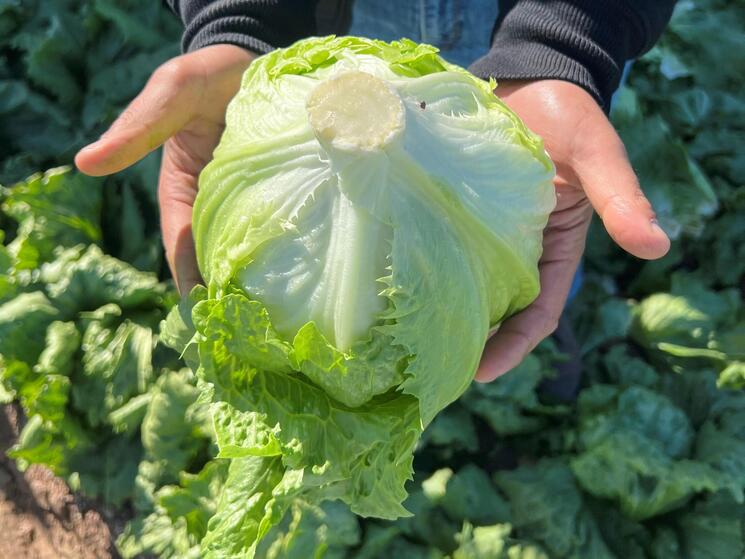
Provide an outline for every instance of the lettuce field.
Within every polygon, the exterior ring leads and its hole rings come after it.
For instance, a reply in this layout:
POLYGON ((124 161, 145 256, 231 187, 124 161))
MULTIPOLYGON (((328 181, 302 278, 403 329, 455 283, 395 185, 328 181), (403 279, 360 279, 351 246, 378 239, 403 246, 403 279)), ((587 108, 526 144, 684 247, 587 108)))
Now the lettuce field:
MULTIPOLYGON (((583 373, 578 397, 565 402, 544 389, 566 357, 549 338, 516 369, 491 384, 475 384, 429 423, 416 447, 404 508, 411 514, 393 521, 359 516, 340 500, 317 500, 293 491, 281 461, 279 427, 267 430, 264 416, 230 415, 214 403, 198 353, 209 340, 191 313, 200 291, 181 301, 168 274, 159 234, 157 200, 158 152, 111 178, 97 179, 79 174, 70 164, 76 151, 102 133, 162 62, 178 54, 180 22, 159 3, 145 0, 0 1, 0 402, 18 421, 6 455, 17 475, 8 477, 0 463, 0 520, 4 526, 20 508, 9 485, 44 466, 69 488, 82 509, 99 511, 108 521, 103 551, 86 551, 90 557, 326 559, 742 559, 745 555, 745 152, 745 51, 742 47, 745 7, 722 0, 679 1, 669 27, 656 47, 633 65, 627 83, 616 95, 612 117, 660 223, 674 241, 667 256, 651 263, 635 259, 615 246, 598 222, 592 224, 584 261, 584 285, 566 312, 576 335, 583 373), (203 334, 199 344, 189 344, 195 329, 203 334)), ((287 389, 284 425, 295 424, 290 450, 317 443, 303 440, 303 415, 312 405, 287 389)), ((63 556, 32 549, 31 538, 13 551, 18 558, 63 556)), ((354 463, 354 446, 323 449, 354 463)), ((311 473, 321 479, 331 466, 317 462, 311 473)), ((390 503, 368 502, 364 511, 384 511, 390 503)), ((227 360, 221 345, 210 358, 227 360)))

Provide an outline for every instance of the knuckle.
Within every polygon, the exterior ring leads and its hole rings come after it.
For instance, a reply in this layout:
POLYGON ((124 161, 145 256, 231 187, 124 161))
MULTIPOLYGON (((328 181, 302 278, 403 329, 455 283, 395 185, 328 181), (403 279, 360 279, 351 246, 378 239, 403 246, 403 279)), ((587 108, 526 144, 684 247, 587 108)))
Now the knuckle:
POLYGON ((168 61, 163 64, 154 72, 153 77, 154 81, 178 88, 187 87, 194 77, 192 65, 188 59, 183 56, 179 56, 168 61))
POLYGON ((553 311, 548 309, 542 309, 539 315, 539 318, 537 332, 539 334, 539 338, 536 343, 536 344, 556 331, 559 325, 560 315, 553 311))

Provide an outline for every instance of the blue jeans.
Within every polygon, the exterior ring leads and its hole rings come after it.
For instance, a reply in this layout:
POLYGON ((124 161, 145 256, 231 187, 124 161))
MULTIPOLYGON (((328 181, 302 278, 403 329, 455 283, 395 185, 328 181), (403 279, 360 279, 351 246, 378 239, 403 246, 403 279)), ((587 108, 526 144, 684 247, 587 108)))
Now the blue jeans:
MULTIPOLYGON (((370 0, 355 0, 349 34, 391 41, 406 37, 417 42, 428 43, 438 47, 442 56, 450 62, 466 67, 489 50, 492 32, 498 13, 498 3, 494 0, 398 0, 394 1, 370 0)), ((583 266, 580 262, 570 290, 567 303, 571 302, 581 288, 583 275, 583 266)), ((622 79, 624 83, 631 65, 630 61, 625 67, 622 79)))
POLYGON ((431 44, 439 48, 443 57, 453 63, 466 67, 489 50, 493 27, 497 17, 498 6, 496 0, 399 0, 393 1, 371 0, 354 0, 350 34, 391 41, 405 37, 415 41, 431 44))

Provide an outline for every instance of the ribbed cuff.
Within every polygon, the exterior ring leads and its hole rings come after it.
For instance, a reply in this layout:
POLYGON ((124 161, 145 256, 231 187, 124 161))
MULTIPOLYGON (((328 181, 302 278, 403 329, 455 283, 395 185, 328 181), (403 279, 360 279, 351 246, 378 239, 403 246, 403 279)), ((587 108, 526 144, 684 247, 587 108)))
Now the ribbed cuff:
POLYGON ((233 44, 260 54, 267 53, 275 48, 287 46, 299 39, 315 34, 315 0, 167 0, 172 8, 181 18, 185 26, 182 42, 182 52, 188 52, 216 44, 233 44))
POLYGON ((182 52, 191 52, 207 46, 218 44, 232 44, 259 54, 264 54, 276 48, 267 42, 253 36, 259 31, 259 24, 255 19, 244 16, 229 16, 206 21, 205 22, 197 21, 186 27, 182 40, 182 52))
POLYGON ((538 0, 523 0, 515 4, 500 16, 490 52, 475 62, 469 69, 481 78, 510 79, 559 79, 574 83, 586 89, 598 102, 604 110, 608 110, 611 96, 619 84, 625 61, 637 55, 650 43, 648 27, 637 11, 630 8, 628 3, 618 0, 606 2, 595 0, 556 0, 549 2, 538 0))

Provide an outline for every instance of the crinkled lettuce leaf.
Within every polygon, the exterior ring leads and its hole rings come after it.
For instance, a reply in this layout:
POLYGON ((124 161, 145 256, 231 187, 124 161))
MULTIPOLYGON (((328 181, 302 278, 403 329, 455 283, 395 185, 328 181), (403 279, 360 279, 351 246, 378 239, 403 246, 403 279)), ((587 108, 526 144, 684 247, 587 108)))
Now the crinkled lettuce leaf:
POLYGON ((513 471, 498 472, 495 476, 496 485, 509 497, 512 510, 512 525, 521 535, 541 544, 552 556, 560 559, 569 557, 614 559, 603 538, 568 465, 559 459, 544 459, 534 465, 524 465, 513 471))
POLYGON ((55 249, 60 246, 73 246, 80 243, 96 243, 101 241, 100 217, 102 198, 100 180, 74 172, 68 167, 60 167, 41 173, 37 173, 7 190, 1 210, 19 224, 15 237, 8 245, 8 252, 14 257, 16 270, 31 270, 52 259, 55 249))
POLYGON ((217 300, 207 299, 194 306, 194 315, 200 358, 199 376, 213 386, 213 399, 219 403, 213 410, 219 443, 227 443, 226 452, 232 455, 241 454, 269 457, 281 451, 280 467, 306 472, 302 483, 308 487, 344 500, 359 514, 394 518, 407 512, 399 505, 406 495, 404 484, 410 478, 413 447, 420 433, 416 399, 407 395, 394 393, 382 395, 361 406, 350 408, 336 401, 292 367, 292 347, 279 338, 269 323, 265 309, 258 303, 237 292, 217 300), (236 438, 236 430, 246 434, 236 438))
POLYGON ((740 294, 734 289, 711 290, 698 278, 677 273, 672 276, 670 293, 655 293, 640 302, 634 310, 631 336, 651 351, 654 358, 667 364, 677 371, 702 365, 717 367, 721 374, 719 382, 720 386, 736 389, 742 381, 739 364, 745 357, 745 311, 740 294))
POLYGON ((458 535, 459 546, 452 555, 453 559, 548 559, 548 555, 536 545, 515 543, 510 536, 513 528, 508 524, 497 524, 489 526, 482 526, 474 527, 467 523, 458 535))
POLYGON ((680 508, 699 492, 713 493, 727 488, 736 500, 742 501, 744 484, 739 467, 742 463, 741 443, 730 444, 727 431, 717 433, 719 423, 706 422, 699 431, 697 439, 686 413, 663 395, 638 385, 623 389, 606 385, 598 385, 582 393, 580 401, 580 451, 571 461, 572 470, 583 489, 598 497, 615 500, 628 518, 642 520, 680 508))
POLYGON ((137 557, 143 554, 153 554, 162 559, 197 559, 201 557, 200 543, 207 531, 207 524, 214 513, 227 476, 228 465, 226 461, 208 461, 198 473, 192 474, 181 472, 177 485, 166 485, 158 489, 153 498, 153 508, 149 514, 139 516, 129 523, 117 540, 117 550, 126 559, 137 557))

